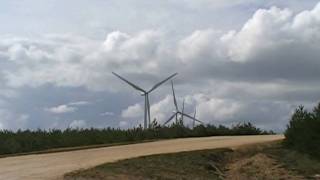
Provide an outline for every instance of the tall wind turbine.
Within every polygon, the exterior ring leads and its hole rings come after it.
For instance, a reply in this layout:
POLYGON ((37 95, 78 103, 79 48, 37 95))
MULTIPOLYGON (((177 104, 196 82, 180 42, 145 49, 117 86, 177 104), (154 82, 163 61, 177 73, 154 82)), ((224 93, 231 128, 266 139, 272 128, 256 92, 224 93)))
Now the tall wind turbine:
POLYGON ((151 89, 147 91, 134 84, 126 79, 117 74, 118 73, 112 72, 113 74, 119 78, 127 83, 135 89, 141 92, 141 95, 145 97, 145 102, 144 119, 144 127, 145 129, 148 128, 148 124, 150 128, 151 120, 150 113, 150 109, 149 94, 161 85, 178 74, 179 73, 175 73, 170 76, 162 81, 161 81, 154 85, 151 89))
POLYGON ((173 110, 173 115, 163 124, 166 125, 168 123, 175 117, 177 123, 178 117, 179 114, 181 116, 181 120, 183 121, 183 117, 185 116, 194 121, 196 121, 202 124, 203 124, 203 122, 197 119, 196 118, 184 113, 184 99, 183 102, 182 106, 182 111, 179 110, 177 102, 175 95, 175 93, 173 85, 173 81, 171 81, 172 89, 173 96, 173 100, 175 108, 174 112, 173 110))

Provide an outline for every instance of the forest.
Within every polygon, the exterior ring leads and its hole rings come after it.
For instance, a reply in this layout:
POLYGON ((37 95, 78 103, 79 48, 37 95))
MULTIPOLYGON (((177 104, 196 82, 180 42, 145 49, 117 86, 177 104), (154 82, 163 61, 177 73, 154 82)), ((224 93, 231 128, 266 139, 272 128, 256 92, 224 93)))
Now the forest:
POLYGON ((196 137, 231 135, 248 135, 271 134, 274 132, 270 131, 264 131, 256 127, 249 122, 240 123, 231 127, 221 125, 217 126, 211 125, 199 125, 193 128, 186 127, 181 120, 169 126, 161 126, 154 120, 150 129, 144 129, 141 127, 130 129, 120 129, 110 128, 98 129, 94 128, 86 129, 70 129, 61 130, 57 129, 47 130, 21 130, 15 131, 4 130, 0 131, 0 155, 8 154, 23 153, 37 151, 41 151, 50 149, 72 147, 96 145, 102 144, 125 143, 137 142, 146 140, 167 139, 173 138, 196 137))

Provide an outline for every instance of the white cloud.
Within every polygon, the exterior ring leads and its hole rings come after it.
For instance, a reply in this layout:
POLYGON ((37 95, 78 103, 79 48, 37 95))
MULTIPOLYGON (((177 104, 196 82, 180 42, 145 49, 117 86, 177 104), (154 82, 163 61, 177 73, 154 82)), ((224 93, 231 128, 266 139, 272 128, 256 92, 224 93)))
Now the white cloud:
POLYGON ((69 124, 70 129, 71 128, 74 129, 79 128, 83 128, 87 127, 87 125, 86 121, 82 120, 75 120, 73 121, 69 124))
POLYGON ((217 40, 219 37, 220 33, 215 31, 211 29, 207 29, 205 30, 197 30, 194 32, 189 36, 179 42, 177 52, 178 56, 182 62, 187 63, 185 64, 190 63, 191 60, 196 60, 197 62, 198 63, 202 63, 198 61, 201 60, 201 57, 211 57, 217 55, 219 52, 219 48, 217 40))
POLYGON ((22 129, 28 128, 27 127, 29 120, 29 115, 27 114, 23 114, 15 113, 7 109, 0 109, 0 129, 9 129, 13 130, 22 129))
MULTIPOLYGON (((293 73, 292 71, 283 69, 286 63, 299 63, 292 59, 291 49, 298 49, 296 58, 302 58, 306 56, 313 59, 308 64, 317 64, 320 34, 318 30, 320 5, 317 5, 313 10, 296 13, 288 9, 282 9, 275 7, 268 9, 259 9, 254 14, 239 30, 231 30, 227 32, 220 31, 210 28, 196 30, 189 35, 177 40, 168 33, 152 30, 143 30, 137 33, 126 33, 118 31, 110 32, 104 41, 96 40, 74 36, 48 36, 39 40, 23 39, 2 39, 6 42, 4 54, 8 54, 9 59, 15 68, 8 70, 3 70, 8 85, 12 87, 30 86, 37 87, 46 84, 53 84, 57 86, 85 87, 90 90, 116 90, 121 83, 109 72, 118 71, 125 75, 134 75, 134 80, 138 80, 143 74, 152 78, 177 71, 202 79, 211 78, 210 69, 217 72, 219 76, 228 76, 228 72, 222 71, 232 65, 236 68, 229 70, 232 76, 239 77, 243 74, 253 72, 252 76, 257 76, 255 69, 264 68, 267 64, 272 68, 278 63, 278 67, 273 69, 278 72, 259 75, 261 77, 273 74, 293 73), (258 64, 248 64, 241 66, 241 63, 258 62, 262 62, 258 64), (237 64, 227 64, 231 61, 237 64), (244 69, 251 66, 259 66, 244 69), (239 75, 235 72, 240 70, 239 75)), ((145 78, 144 83, 148 83, 151 79, 145 78)), ((301 73, 308 74, 305 69, 301 73)))
POLYGON ((75 106, 82 106, 92 104, 90 102, 86 101, 75 101, 77 102, 72 102, 68 103, 68 105, 75 106))
POLYGON ((57 114, 61 114, 66 113, 74 112, 78 109, 76 107, 72 107, 67 105, 60 105, 58 106, 49 108, 45 108, 45 110, 51 113, 57 114))
POLYGON ((145 73, 147 70, 155 74, 158 69, 158 62, 156 62, 161 53, 161 44, 162 35, 156 31, 146 30, 136 34, 128 35, 117 31, 109 33, 105 41, 99 41, 88 39, 81 39, 71 36, 65 41, 65 37, 53 36, 48 36, 39 40, 9 39, 2 40, 7 42, 6 47, 8 51, 10 62, 14 64, 14 69, 3 71, 8 85, 12 87, 17 87, 26 86, 37 87, 46 84, 53 84, 57 86, 69 86, 74 87, 83 86, 91 90, 99 90, 112 89, 112 86, 107 86, 108 82, 115 82, 114 77, 109 73, 113 70, 119 69, 123 72, 145 73))
POLYGON ((74 112, 78 110, 78 106, 83 106, 91 104, 90 102, 86 101, 74 101, 76 102, 72 102, 65 104, 59 105, 54 107, 46 108, 44 108, 45 111, 56 114, 61 114, 74 112))
POLYGON ((120 121, 119 123, 119 127, 122 129, 127 129, 129 127, 129 123, 126 121, 120 121))
MULTIPOLYGON (((195 108, 197 109, 197 118, 205 123, 213 124, 217 125, 221 124, 226 125, 233 125, 242 122, 251 122, 261 128, 268 129, 272 129, 280 132, 284 130, 285 126, 284 126, 288 121, 294 107, 287 103, 282 101, 276 102, 265 100, 245 101, 234 99, 229 99, 214 97, 210 95, 203 94, 193 94, 181 96, 177 96, 179 109, 182 110, 182 102, 185 98, 185 113, 193 116, 195 108)), ((151 105, 151 118, 155 118, 161 125, 171 116, 174 109, 172 96, 169 95, 151 105)), ((143 115, 143 111, 133 109, 141 105, 134 105, 123 111, 124 112, 129 110, 132 114, 129 121, 125 120, 121 123, 126 124, 121 127, 130 127, 137 126, 143 115), (134 116, 139 115, 141 116, 134 116)), ((192 125, 192 120, 185 118, 184 124, 188 125, 192 125)))
POLYGON ((258 50, 260 51, 266 48, 274 47, 283 43, 290 43, 290 41, 287 37, 290 32, 290 22, 292 18, 292 12, 287 9, 280 9, 276 7, 273 7, 269 9, 258 9, 251 19, 249 19, 239 32, 233 32, 227 34, 222 38, 229 43, 228 53, 232 60, 241 62, 249 59, 258 50))
POLYGON ((155 118, 158 122, 163 123, 171 116, 173 111, 175 110, 173 104, 173 98, 171 95, 167 95, 167 96, 158 102, 151 105, 150 109, 152 118, 155 118))
MULTIPOLYGON (((320 30, 319 26, 320 22, 320 3, 312 10, 307 10, 297 14, 294 14, 290 9, 282 9, 275 7, 268 9, 258 9, 255 13, 244 25, 241 30, 237 32, 235 31, 224 36, 223 40, 228 42, 228 53, 233 61, 242 62, 250 60, 260 60, 254 55, 259 55, 262 51, 267 51, 271 49, 274 51, 280 50, 289 51, 285 48, 293 48, 292 45, 298 46, 304 49, 305 43, 310 44, 319 45, 320 35, 320 30)), ((286 57, 281 61, 289 61, 286 57)))
POLYGON ((121 116, 124 118, 132 118, 143 117, 144 109, 140 104, 135 104, 131 106, 130 106, 126 109, 122 111, 121 116))
MULTIPOLYGON (((194 94, 190 95, 187 95, 183 97, 178 97, 178 107, 181 112, 182 108, 182 102, 185 98, 185 113, 193 115, 195 107, 197 110, 197 117, 206 123, 217 122, 215 121, 223 122, 230 119, 233 119, 238 112, 241 111, 242 106, 240 103, 229 100, 220 99, 212 98, 203 94, 194 94)), ((175 109, 174 108, 172 96, 166 96, 165 98, 156 103, 151 106, 151 113, 152 117, 157 119, 158 122, 163 123, 170 117, 175 109)), ((185 123, 188 124, 188 122, 185 123)))
POLYGON ((113 32, 109 34, 108 35, 106 39, 103 44, 106 50, 106 51, 110 51, 114 50, 114 49, 119 47, 123 42, 127 41, 130 37, 128 34, 123 33, 119 31, 114 31, 116 32, 113 32))
POLYGON ((107 112, 109 111, 105 112, 104 112, 99 115, 103 116, 112 116, 116 115, 112 112, 107 112))
POLYGON ((198 100, 197 111, 198 109, 197 115, 198 113, 197 118, 202 119, 206 122, 212 122, 210 121, 216 122, 218 121, 223 122, 229 119, 231 119, 235 118, 237 113, 241 110, 242 106, 240 103, 233 101, 222 99, 210 98, 207 100, 198 100))

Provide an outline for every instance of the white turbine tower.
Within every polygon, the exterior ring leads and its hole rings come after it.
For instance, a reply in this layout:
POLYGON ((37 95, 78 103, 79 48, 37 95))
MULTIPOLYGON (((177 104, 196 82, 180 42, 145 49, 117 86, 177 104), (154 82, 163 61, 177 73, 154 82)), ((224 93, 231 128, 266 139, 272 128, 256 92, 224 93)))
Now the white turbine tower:
POLYGON ((126 79, 117 74, 118 73, 112 72, 113 74, 130 85, 135 89, 141 92, 141 95, 145 97, 145 102, 144 119, 144 127, 145 129, 148 128, 148 124, 150 127, 151 120, 150 113, 150 109, 149 94, 157 88, 168 80, 172 78, 178 74, 179 73, 175 73, 170 76, 162 81, 154 85, 151 89, 147 91, 132 83, 126 79))
POLYGON ((175 111, 173 111, 173 115, 163 124, 166 125, 168 123, 175 117, 177 123, 178 117, 179 114, 181 117, 182 122, 184 117, 185 116, 194 121, 194 122, 196 121, 202 124, 203 124, 203 122, 195 118, 195 116, 193 117, 189 115, 184 113, 184 101, 183 99, 182 110, 181 112, 178 107, 177 102, 175 95, 175 93, 173 85, 173 81, 171 81, 172 88, 173 98, 175 109, 175 111))

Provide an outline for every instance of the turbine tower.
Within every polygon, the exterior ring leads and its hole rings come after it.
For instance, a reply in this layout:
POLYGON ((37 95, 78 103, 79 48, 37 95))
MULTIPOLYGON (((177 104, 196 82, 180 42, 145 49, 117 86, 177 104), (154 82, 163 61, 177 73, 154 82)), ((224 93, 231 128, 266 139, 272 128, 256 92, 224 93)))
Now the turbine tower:
POLYGON ((144 118, 144 127, 145 129, 149 127, 150 127, 151 120, 150 113, 150 109, 149 94, 161 85, 178 74, 179 73, 175 73, 170 76, 162 81, 161 81, 154 85, 151 89, 147 91, 134 84, 126 79, 117 74, 118 73, 112 72, 113 74, 119 78, 127 83, 135 89, 141 92, 141 96, 143 96, 145 97, 145 101, 144 118))
POLYGON ((184 117, 185 116, 194 121, 194 122, 196 121, 202 124, 203 124, 203 122, 195 118, 195 115, 194 116, 194 117, 193 117, 189 115, 184 113, 184 99, 183 102, 182 107, 182 111, 179 110, 177 102, 175 95, 175 93, 173 85, 173 81, 171 81, 173 97, 174 107, 175 105, 175 110, 173 111, 173 115, 163 124, 166 125, 168 123, 175 117, 176 121, 177 124, 178 119, 178 115, 182 116, 181 117, 182 122, 184 117))
MULTIPOLYGON (((196 119, 196 106, 195 108, 194 115, 194 119, 196 119)), ((193 129, 195 126, 195 122, 197 121, 193 120, 193 129)))

